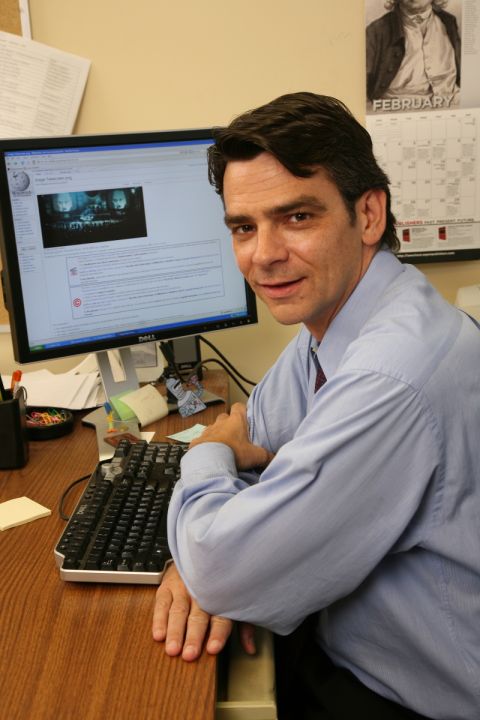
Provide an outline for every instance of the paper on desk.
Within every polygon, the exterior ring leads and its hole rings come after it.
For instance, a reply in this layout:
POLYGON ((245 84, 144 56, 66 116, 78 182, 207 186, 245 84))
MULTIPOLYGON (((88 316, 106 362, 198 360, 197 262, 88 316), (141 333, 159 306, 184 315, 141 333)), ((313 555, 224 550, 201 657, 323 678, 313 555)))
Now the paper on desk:
POLYGON ((93 373, 93 372, 98 373, 98 366, 97 362, 96 355, 91 353, 84 358, 75 366, 66 372, 66 374, 93 373))
MULTIPOLYGON (((68 371, 69 374, 86 373, 93 372, 98 372, 98 364, 96 354, 91 353, 82 359, 78 365, 68 371)), ((123 370, 118 350, 108 350, 107 353, 112 373, 112 376, 115 382, 121 381, 125 379, 125 374, 123 370)))
POLYGON ((173 434, 167 436, 168 438, 173 439, 179 442, 185 443, 189 443, 193 440, 201 435, 206 427, 207 426, 197 423, 192 427, 180 432, 173 434))
MULTIPOLYGON (((136 346, 129 349, 133 352, 133 359, 137 375, 140 382, 149 383, 158 379, 162 373, 164 368, 164 359, 160 352, 157 353, 157 365, 153 366, 144 366, 138 364, 139 360, 136 346)), ((86 356, 79 364, 67 372, 72 373, 79 373, 98 372, 98 366, 96 354, 92 353, 86 356)), ((111 367, 113 379, 116 381, 121 381, 125 379, 125 374, 122 367, 118 350, 107 351, 111 367)), ((155 343, 147 343, 139 347, 139 350, 152 346, 155 343)), ((155 346, 152 350, 156 351, 155 346)))
POLYGON ((24 496, 0 503, 0 531, 1 531, 50 515, 51 511, 47 508, 34 501, 29 498, 24 496))
MULTIPOLYGON (((100 381, 97 373, 81 374, 55 374, 45 369, 33 372, 23 373, 21 383, 27 392, 27 405, 45 407, 59 407, 72 410, 79 410, 97 407, 97 394, 100 381)), ((2 375, 5 387, 10 387, 10 377, 2 375)))
POLYGON ((90 65, 90 61, 75 55, 57 50, 24 37, 0 31, 0 74, 2 78, 2 90, 0 94, 0 137, 6 138, 68 134, 72 132, 84 90, 90 65))
MULTIPOLYGON (((97 377, 100 378, 98 369, 97 359, 95 354, 91 353, 86 356, 78 365, 72 368, 65 373, 66 375, 93 374, 97 377)), ((89 395, 85 403, 85 409, 103 405, 106 400, 105 394, 102 383, 99 379, 98 384, 93 386, 89 395)))

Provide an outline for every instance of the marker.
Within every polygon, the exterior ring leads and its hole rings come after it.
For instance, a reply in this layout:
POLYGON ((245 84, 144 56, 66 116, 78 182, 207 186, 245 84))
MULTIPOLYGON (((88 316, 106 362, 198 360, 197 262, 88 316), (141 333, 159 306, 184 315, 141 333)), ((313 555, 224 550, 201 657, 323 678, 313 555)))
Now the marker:
POLYGON ((19 384, 22 377, 22 371, 20 370, 15 370, 12 375, 11 382, 11 392, 14 397, 19 387, 19 384))

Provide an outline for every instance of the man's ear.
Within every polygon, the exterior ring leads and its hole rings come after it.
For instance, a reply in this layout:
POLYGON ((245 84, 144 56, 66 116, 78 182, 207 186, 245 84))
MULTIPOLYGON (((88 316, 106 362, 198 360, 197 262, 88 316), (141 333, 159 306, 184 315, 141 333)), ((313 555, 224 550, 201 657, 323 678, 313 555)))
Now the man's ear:
POLYGON ((372 189, 367 191, 361 196, 357 202, 357 218, 361 224, 362 234, 362 240, 365 245, 370 246, 376 245, 381 239, 385 230, 386 224, 386 204, 387 200, 385 191, 380 189, 372 189))

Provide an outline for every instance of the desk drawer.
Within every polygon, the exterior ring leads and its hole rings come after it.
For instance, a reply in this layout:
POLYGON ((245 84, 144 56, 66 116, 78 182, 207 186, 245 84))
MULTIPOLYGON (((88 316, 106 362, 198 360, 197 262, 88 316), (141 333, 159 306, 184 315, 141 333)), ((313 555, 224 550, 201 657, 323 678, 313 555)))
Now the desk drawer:
POLYGON ((217 701, 215 720, 276 720, 277 716, 275 697, 275 679, 273 645, 273 638, 268 631, 256 628, 257 655, 253 656, 245 654, 240 645, 235 631, 230 641, 227 670, 223 679, 222 699, 217 701))

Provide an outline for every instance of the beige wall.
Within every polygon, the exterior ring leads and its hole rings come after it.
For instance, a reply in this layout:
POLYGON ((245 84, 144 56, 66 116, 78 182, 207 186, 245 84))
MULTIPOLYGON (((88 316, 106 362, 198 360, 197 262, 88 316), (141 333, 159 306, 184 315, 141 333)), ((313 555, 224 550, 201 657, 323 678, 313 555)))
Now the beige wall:
MULTIPOLYGON (((32 33, 35 40, 91 59, 92 65, 85 95, 75 132, 82 133, 198 127, 226 123, 235 115, 285 92, 308 90, 337 96, 345 102, 361 120, 364 116, 364 9, 362 0, 337 0, 333 3, 325 0, 220 0, 184 0, 180 3, 163 0, 137 0, 133 3, 122 0, 30 0, 32 33)), ((296 330, 279 326, 260 308, 261 323, 256 327, 216 333, 210 337, 247 376, 258 380, 296 330)), ((479 282, 480 261, 421 266, 436 287, 450 300, 454 300, 457 287, 479 282)), ((0 369, 9 373, 13 364, 8 336, 0 334, 0 369)), ((64 363, 56 363, 51 369, 64 368, 64 363)))

